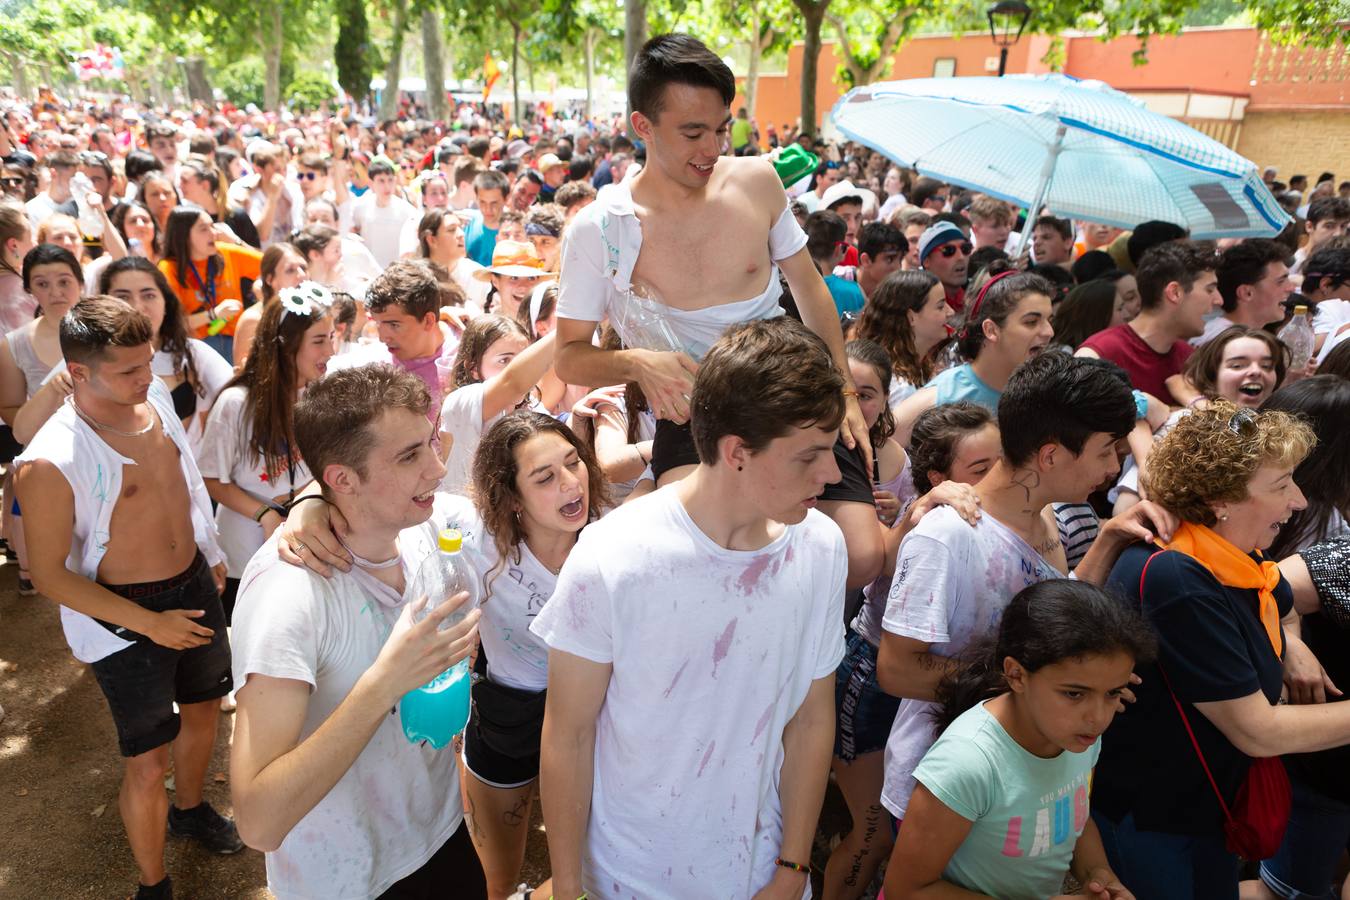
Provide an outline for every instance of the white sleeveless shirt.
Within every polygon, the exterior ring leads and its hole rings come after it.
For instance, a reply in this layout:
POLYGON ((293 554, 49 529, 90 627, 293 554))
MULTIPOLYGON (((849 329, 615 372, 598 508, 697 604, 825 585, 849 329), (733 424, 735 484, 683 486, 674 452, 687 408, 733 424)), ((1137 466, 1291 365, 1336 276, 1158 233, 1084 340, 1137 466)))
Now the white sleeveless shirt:
MULTIPOLYGON (((57 468, 72 488, 75 510, 70 553, 66 561, 67 570, 96 582, 98 568, 107 549, 111 518, 121 492, 123 467, 137 463, 115 451, 77 414, 68 398, 42 427, 16 461, 17 465, 45 459, 57 468)), ((157 378, 152 383, 148 397, 168 435, 179 451, 181 473, 189 490, 194 541, 210 565, 215 566, 225 560, 219 546, 209 498, 183 428, 174 411, 171 394, 157 378)), ((131 643, 84 614, 61 605, 61 614, 64 633, 76 659, 90 664, 128 647, 131 643)))

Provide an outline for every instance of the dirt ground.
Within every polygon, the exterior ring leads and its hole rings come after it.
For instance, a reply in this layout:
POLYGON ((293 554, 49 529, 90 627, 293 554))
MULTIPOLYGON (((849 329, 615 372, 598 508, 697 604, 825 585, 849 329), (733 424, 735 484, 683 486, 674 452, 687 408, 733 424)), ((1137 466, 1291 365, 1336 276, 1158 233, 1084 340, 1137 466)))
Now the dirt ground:
MULTIPOLYGON (((62 634, 57 606, 43 597, 23 598, 16 593, 17 566, 0 565, 0 702, 7 715, 0 724, 0 872, 0 897, 15 900, 59 898, 126 898, 134 893, 137 877, 118 812, 117 797, 122 768, 114 730, 103 696, 90 669, 72 657, 62 634)), ((169 838, 166 863, 179 900, 261 900, 268 897, 262 854, 248 849, 232 857, 215 856, 189 842, 169 838)), ((206 798, 221 812, 229 815, 228 750, 234 717, 224 713, 206 787, 206 798)), ((535 885, 548 873, 545 837, 536 810, 522 880, 535 885)), ((826 833, 834 833, 847 823, 838 793, 832 786, 823 823, 826 833)), ((814 864, 823 867, 829 848, 823 835, 818 835, 814 864)))

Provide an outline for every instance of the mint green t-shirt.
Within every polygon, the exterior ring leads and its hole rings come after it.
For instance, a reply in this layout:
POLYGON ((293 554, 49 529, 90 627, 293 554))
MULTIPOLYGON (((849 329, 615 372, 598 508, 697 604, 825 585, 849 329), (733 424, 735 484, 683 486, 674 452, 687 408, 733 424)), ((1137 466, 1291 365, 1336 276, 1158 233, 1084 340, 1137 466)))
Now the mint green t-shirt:
POLYGON ((1003 900, 1041 900, 1061 893, 1077 840, 1088 820, 1091 774, 1100 752, 1100 739, 1085 753, 1062 752, 1053 759, 1038 758, 1019 745, 981 703, 959 717, 940 737, 923 758, 913 775, 941 802, 973 824, 969 834, 948 863, 942 878, 963 888, 1003 900))

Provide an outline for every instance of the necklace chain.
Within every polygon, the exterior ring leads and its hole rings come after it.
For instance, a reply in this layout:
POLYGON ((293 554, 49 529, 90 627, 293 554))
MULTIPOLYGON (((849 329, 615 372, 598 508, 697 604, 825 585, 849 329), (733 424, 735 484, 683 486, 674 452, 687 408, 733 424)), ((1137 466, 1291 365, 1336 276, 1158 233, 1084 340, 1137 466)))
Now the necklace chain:
POLYGON ((401 553, 397 553, 389 559, 380 561, 374 561, 368 560, 356 554, 342 538, 338 535, 338 541, 351 555, 355 564, 363 568, 370 569, 389 569, 401 563, 401 553))
POLYGON ((144 435, 153 429, 157 420, 155 415, 151 412, 148 423, 138 431, 124 431, 105 424, 92 417, 79 406, 72 396, 70 400, 72 406, 80 417, 97 429, 124 437, 136 437, 144 435))

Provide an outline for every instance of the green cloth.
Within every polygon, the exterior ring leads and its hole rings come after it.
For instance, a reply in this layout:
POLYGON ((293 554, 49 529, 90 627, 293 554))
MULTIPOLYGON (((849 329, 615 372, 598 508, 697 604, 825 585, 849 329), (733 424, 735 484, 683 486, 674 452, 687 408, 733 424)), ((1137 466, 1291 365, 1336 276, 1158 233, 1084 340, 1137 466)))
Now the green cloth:
POLYGON ((751 123, 748 119, 737 118, 733 120, 730 131, 731 133, 731 142, 733 149, 738 149, 749 144, 751 140, 753 131, 751 123))
POLYGON ((950 810, 972 822, 972 829, 947 864, 942 879, 969 890, 1004 900, 1040 900, 1060 893, 1078 838, 1088 821, 1091 774, 1100 752, 1100 738, 1082 754, 1064 751, 1050 760, 1033 755, 1016 742, 981 702, 958 718, 926 753, 913 776, 950 810))

